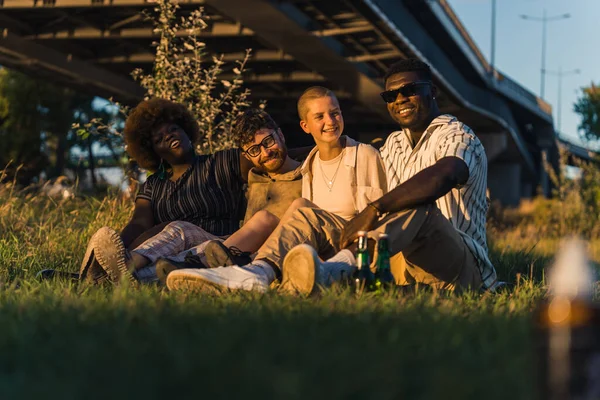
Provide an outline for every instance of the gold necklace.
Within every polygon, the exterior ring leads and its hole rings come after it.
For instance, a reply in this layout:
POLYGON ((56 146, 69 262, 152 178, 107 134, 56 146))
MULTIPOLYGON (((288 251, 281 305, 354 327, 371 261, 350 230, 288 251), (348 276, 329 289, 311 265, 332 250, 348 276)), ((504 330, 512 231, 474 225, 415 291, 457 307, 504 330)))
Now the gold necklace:
MULTIPOLYGON (((329 190, 329 192, 331 192, 341 164, 341 162, 343 158, 343 154, 345 150, 345 147, 340 154, 340 159, 337 166, 333 176, 331 179, 328 178, 324 171, 322 167, 322 160, 319 158, 319 166, 325 183, 329 190)), ((318 154, 317 157, 319 157, 320 156, 318 154)))

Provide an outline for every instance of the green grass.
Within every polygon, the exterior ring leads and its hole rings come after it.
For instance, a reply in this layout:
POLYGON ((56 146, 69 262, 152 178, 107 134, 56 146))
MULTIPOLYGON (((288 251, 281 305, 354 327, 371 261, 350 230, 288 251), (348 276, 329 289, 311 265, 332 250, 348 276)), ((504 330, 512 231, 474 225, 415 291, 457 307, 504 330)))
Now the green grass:
POLYGON ((534 388, 531 374, 533 362, 529 317, 531 298, 537 296, 535 291, 523 290, 517 295, 447 297, 424 292, 411 295, 356 298, 348 292, 329 292, 318 298, 301 299, 270 294, 264 296, 241 294, 218 298, 167 294, 152 288, 137 291, 98 289, 83 291, 66 284, 26 284, 19 289, 9 288, 0 295, 0 393, 10 394, 10 398, 106 398, 115 394, 119 397, 152 398, 172 397, 305 399, 356 398, 399 399, 478 398, 495 386, 485 397, 492 399, 516 398, 531 399, 534 388))
POLYGON ((153 398, 302 399, 366 398, 389 399, 535 399, 535 361, 531 314, 542 294, 543 267, 548 264, 557 242, 532 237, 514 237, 512 232, 494 232, 490 253, 501 278, 516 283, 514 291, 485 296, 469 293, 458 296, 422 291, 408 294, 390 293, 380 297, 366 296, 359 298, 344 290, 331 290, 311 299, 283 296, 274 292, 264 295, 240 293, 217 297, 168 293, 151 286, 136 290, 80 287, 64 282, 36 282, 34 274, 45 267, 76 271, 89 237, 102 225, 121 227, 129 217, 130 205, 111 197, 100 201, 91 198, 62 204, 39 197, 18 196, 0 192, 0 378, 0 398, 13 399, 153 398))

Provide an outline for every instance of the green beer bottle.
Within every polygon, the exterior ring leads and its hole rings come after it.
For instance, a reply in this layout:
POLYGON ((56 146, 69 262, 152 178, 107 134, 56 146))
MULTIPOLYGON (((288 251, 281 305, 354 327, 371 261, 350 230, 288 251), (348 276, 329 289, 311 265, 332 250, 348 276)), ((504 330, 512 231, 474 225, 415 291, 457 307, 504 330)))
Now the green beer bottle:
POLYGON ((376 263, 375 284, 378 291, 388 288, 393 286, 395 281, 391 272, 388 235, 384 233, 379 235, 378 244, 378 257, 376 263))
POLYGON ((370 271, 370 260, 367 243, 368 237, 366 231, 358 231, 358 244, 356 257, 358 269, 355 281, 355 289, 357 294, 360 294, 364 291, 372 291, 376 290, 374 274, 370 271))

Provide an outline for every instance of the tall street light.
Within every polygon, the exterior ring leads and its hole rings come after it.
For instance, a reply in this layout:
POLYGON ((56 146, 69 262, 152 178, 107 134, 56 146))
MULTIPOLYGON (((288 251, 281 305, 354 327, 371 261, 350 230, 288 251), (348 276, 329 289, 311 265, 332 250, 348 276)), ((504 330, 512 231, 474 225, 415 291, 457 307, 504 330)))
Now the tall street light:
POLYGON ((491 44, 490 67, 490 72, 492 77, 495 77, 495 55, 496 33, 496 0, 492 0, 491 5, 492 9, 491 16, 491 44))
POLYGON ((562 67, 557 71, 551 71, 549 70, 545 72, 558 77, 558 90, 557 113, 557 122, 558 134, 562 133, 561 132, 561 114, 562 84, 562 77, 565 76, 579 74, 581 71, 578 69, 567 71, 562 71, 562 67))
POLYGON ((546 15, 546 10, 544 10, 543 17, 539 17, 526 15, 519 15, 522 19, 535 21, 542 22, 543 27, 542 38, 542 55, 541 78, 541 82, 540 97, 544 99, 545 75, 546 41, 546 26, 547 22, 570 18, 570 14, 567 13, 560 15, 548 17, 546 15))

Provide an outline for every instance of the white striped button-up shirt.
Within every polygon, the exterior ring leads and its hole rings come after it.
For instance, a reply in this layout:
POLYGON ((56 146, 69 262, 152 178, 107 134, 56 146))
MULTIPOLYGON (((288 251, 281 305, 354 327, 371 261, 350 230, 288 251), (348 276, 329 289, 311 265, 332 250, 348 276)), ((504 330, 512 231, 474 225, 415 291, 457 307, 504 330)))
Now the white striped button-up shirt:
POLYGON ((417 144, 413 148, 409 130, 396 131, 389 135, 381 151, 386 170, 389 192, 422 170, 433 165, 442 158, 451 156, 459 158, 465 162, 469 171, 469 178, 465 184, 452 190, 437 200, 436 205, 461 235, 466 245, 477 260, 483 283, 486 288, 492 288, 497 279, 495 270, 489 259, 486 237, 486 218, 488 203, 486 195, 487 181, 487 160, 483 146, 471 129, 451 115, 440 115, 431 122, 417 144))

